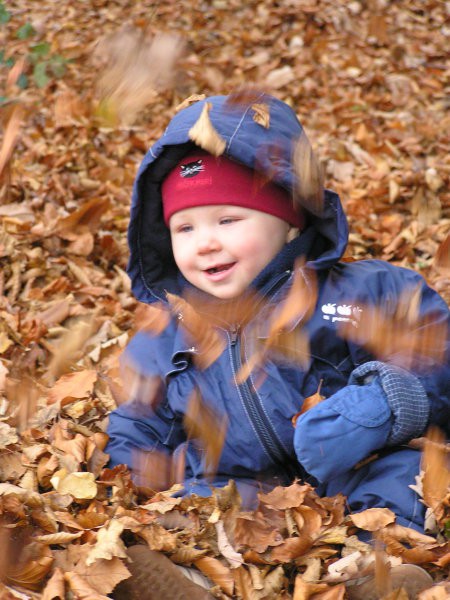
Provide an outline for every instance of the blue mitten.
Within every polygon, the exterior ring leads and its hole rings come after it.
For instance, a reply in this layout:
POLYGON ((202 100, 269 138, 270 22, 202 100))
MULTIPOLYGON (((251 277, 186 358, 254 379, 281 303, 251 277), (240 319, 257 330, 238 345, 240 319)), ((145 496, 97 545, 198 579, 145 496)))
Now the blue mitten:
POLYGON ((392 426, 392 413, 381 384, 379 377, 374 377, 370 383, 363 385, 349 385, 303 414, 297 421, 294 437, 294 446, 298 460, 306 470, 320 482, 325 482, 347 471, 374 451, 386 445, 392 426))

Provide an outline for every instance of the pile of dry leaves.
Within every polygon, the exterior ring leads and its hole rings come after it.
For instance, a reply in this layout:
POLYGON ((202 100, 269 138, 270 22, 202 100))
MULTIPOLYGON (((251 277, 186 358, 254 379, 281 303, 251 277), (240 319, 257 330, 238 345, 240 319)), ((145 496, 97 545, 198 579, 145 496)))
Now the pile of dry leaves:
MULTIPOLYGON (((381 582, 388 581, 389 566, 402 561, 425 566, 438 584, 420 597, 424 600, 448 598, 450 592, 444 581, 450 564, 449 527, 450 512, 448 451, 436 431, 424 442, 424 474, 416 489, 429 508, 430 535, 420 535, 395 524, 391 511, 374 509, 345 517, 345 498, 321 498, 301 481, 261 496, 258 511, 242 513, 233 484, 207 498, 173 498, 173 490, 154 492, 134 486, 126 468, 107 469, 105 429, 109 412, 123 399, 116 359, 134 332, 136 306, 126 274, 126 234, 131 186, 139 162, 184 98, 193 94, 227 93, 249 83, 275 94, 295 108, 319 156, 327 186, 340 192, 352 227, 347 255, 355 258, 378 257, 418 270, 450 301, 450 235, 448 139, 449 121, 445 91, 446 4, 435 0, 368 1, 303 0, 166 3, 97 0, 69 3, 40 0, 0 1, 0 88, 1 130, 0 155, 0 416, 1 598, 105 598, 128 574, 124 545, 140 541, 167 554, 177 563, 197 566, 214 582, 216 597, 321 599, 344 598, 344 579, 375 570, 381 597, 390 597, 381 582), (41 89, 32 82, 36 57, 47 49, 51 56, 64 57, 66 72, 57 79, 50 71, 41 89), (362 529, 377 539, 376 549, 355 537, 362 529)), ((398 344, 407 344, 404 328, 398 327, 398 344)))

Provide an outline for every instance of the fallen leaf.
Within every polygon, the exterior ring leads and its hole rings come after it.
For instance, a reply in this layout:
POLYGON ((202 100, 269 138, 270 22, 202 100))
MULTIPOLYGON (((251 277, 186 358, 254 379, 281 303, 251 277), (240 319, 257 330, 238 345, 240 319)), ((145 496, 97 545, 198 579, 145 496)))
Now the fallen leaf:
POLYGON ((75 597, 80 600, 109 600, 107 596, 99 593, 89 585, 83 577, 74 572, 67 572, 63 575, 65 580, 69 585, 71 591, 75 597))
POLYGON ((64 572, 58 566, 54 571, 52 576, 48 581, 42 593, 42 600, 65 600, 66 596, 65 593, 65 589, 64 572))
POLYGON ((230 596, 233 596, 234 584, 233 574, 230 569, 222 564, 220 561, 215 558, 206 556, 196 560, 194 564, 204 575, 221 588, 224 592, 230 596))
POLYGON ((109 560, 115 557, 123 558, 127 558, 126 550, 123 542, 120 537, 124 527, 117 519, 111 519, 109 524, 102 527, 98 532, 96 544, 94 546, 90 551, 86 560, 86 564, 88 567, 100 559, 104 559, 109 560))
POLYGON ((86 369, 84 370, 64 375, 58 379, 58 380, 48 393, 48 403, 60 403, 65 397, 82 398, 87 397, 92 393, 97 377, 97 372, 94 370, 86 369))
POLYGON ((56 491, 62 494, 69 494, 78 499, 91 499, 96 497, 98 490, 94 475, 89 472, 78 472, 68 473, 64 468, 54 473, 54 474, 50 481, 56 491))
POLYGON ((231 569, 236 569, 242 565, 244 561, 243 557, 240 553, 236 552, 229 541, 226 533, 224 527, 223 521, 218 521, 215 525, 216 530, 217 534, 217 541, 218 547, 221 553, 226 559, 230 565, 231 569))
POLYGON ((370 508, 360 512, 351 514, 348 516, 358 528, 370 531, 376 531, 383 528, 392 523, 394 523, 396 518, 394 513, 389 508, 370 508))

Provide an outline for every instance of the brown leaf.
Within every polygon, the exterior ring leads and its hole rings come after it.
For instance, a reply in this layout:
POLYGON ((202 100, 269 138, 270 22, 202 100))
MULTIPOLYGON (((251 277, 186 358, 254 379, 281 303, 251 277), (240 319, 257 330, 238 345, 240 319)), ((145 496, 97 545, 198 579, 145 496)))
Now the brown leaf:
POLYGON ((70 589, 75 597, 79 600, 109 600, 107 596, 99 593, 90 585, 87 582, 83 577, 74 572, 66 572, 64 575, 65 580, 69 585, 70 589))
POLYGON ((86 228, 93 233, 95 233, 102 217, 110 207, 110 199, 98 197, 100 198, 94 198, 88 201, 68 216, 59 220, 58 222, 57 229, 60 232, 65 232, 70 231, 79 232, 81 229, 86 228))
POLYGON ((49 404, 61 402, 65 397, 79 398, 83 398, 90 395, 93 391, 94 385, 97 379, 97 371, 90 369, 86 369, 81 371, 76 372, 65 375, 59 378, 55 385, 51 388, 48 394, 48 402, 49 404))
POLYGON ((395 515, 389 508, 370 508, 363 511, 349 515, 350 518, 357 527, 369 531, 376 531, 385 527, 390 524, 395 522, 395 515))
POLYGON ((224 565, 218 560, 209 556, 205 556, 195 561, 195 566, 207 577, 222 589, 227 594, 231 596, 233 595, 234 583, 233 575, 230 569, 224 565))
POLYGON ((52 576, 48 581, 42 593, 42 600, 65 600, 65 589, 64 572, 58 566, 54 571, 52 576))
POLYGON ((320 392, 323 380, 320 380, 318 388, 316 392, 312 395, 304 399, 301 410, 292 417, 292 423, 295 428, 298 417, 315 406, 319 403, 326 399, 325 396, 320 395, 320 392))
POLYGON ((90 551, 86 560, 86 564, 88 567, 100 559, 104 559, 109 560, 115 557, 123 558, 127 558, 126 550, 120 536, 124 528, 122 524, 116 519, 112 519, 109 524, 104 526, 98 531, 97 540, 94 546, 90 551))
POLYGON ((69 473, 63 468, 56 472, 55 472, 50 481, 56 491, 61 494, 70 494, 76 499, 92 499, 96 497, 98 490, 94 475, 88 472, 77 472, 69 473))
POLYGON ((32 590, 38 590, 51 568, 53 563, 53 557, 45 552, 51 552, 43 547, 42 548, 42 555, 39 557, 29 559, 16 565, 11 565, 8 570, 7 575, 7 581, 10 585, 17 586, 32 590))
POLYGON ((293 600, 306 600, 329 589, 328 585, 324 583, 309 583, 303 580, 301 575, 297 575, 295 579, 295 585, 293 597, 293 600))
POLYGON ((205 469, 206 473, 211 474, 215 473, 217 469, 225 440, 227 428, 227 420, 225 416, 217 413, 208 405, 203 400, 197 387, 189 398, 188 405, 183 421, 184 426, 189 438, 194 438, 200 443, 204 450, 205 469))
POLYGON ((439 246, 436 252, 434 260, 434 266, 440 269, 446 269, 446 270, 450 269, 450 232, 439 246))
POLYGON ((189 131, 189 138, 206 151, 216 157, 222 155, 226 147, 226 141, 221 137, 212 124, 209 115, 212 108, 212 103, 205 103, 201 114, 199 118, 192 128, 189 131))
POLYGON ((303 502, 307 493, 311 488, 308 484, 302 485, 295 482, 291 485, 286 487, 279 486, 275 487, 272 491, 266 494, 261 493, 258 495, 260 502, 274 509, 283 510, 300 506, 303 502))
POLYGON ((277 562, 286 563, 296 559, 301 556, 311 548, 313 540, 307 536, 300 537, 293 537, 287 538, 278 546, 272 549, 270 555, 272 560, 277 562))
POLYGON ((233 569, 232 573, 234 578, 236 588, 236 592, 239 598, 243 600, 260 600, 260 594, 254 589, 251 577, 249 572, 244 566, 240 566, 240 567, 233 569))
POLYGON ((117 585, 122 581, 130 577, 132 575, 121 558, 114 557, 110 559, 98 559, 92 564, 88 566, 84 560, 79 560, 74 569, 75 572, 83 578, 83 580, 97 592, 105 595, 110 594, 117 585))
POLYGON ((265 552, 269 546, 275 546, 281 544, 283 539, 278 529, 265 520, 261 513, 249 514, 240 514, 236 519, 234 537, 237 548, 241 549, 246 547, 260 553, 265 552))

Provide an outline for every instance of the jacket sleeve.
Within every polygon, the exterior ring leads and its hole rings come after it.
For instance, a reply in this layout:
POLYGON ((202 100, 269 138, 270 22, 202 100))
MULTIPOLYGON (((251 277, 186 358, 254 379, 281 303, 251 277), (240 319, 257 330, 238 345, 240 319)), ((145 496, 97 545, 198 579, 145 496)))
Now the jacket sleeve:
POLYGON ((130 371, 126 379, 128 388, 129 400, 120 406, 110 414, 108 429, 109 440, 105 451, 110 455, 109 468, 119 464, 125 464, 133 469, 133 454, 138 451, 171 453, 177 446, 185 440, 184 431, 179 420, 172 410, 167 400, 160 361, 162 355, 156 352, 155 339, 145 334, 137 334, 126 348, 121 360, 122 371, 130 371))
POLYGON ((359 365, 353 370, 346 386, 298 418, 294 439, 294 445, 298 460, 308 472, 322 482, 328 481, 350 469, 357 463, 373 452, 387 446, 399 445, 424 434, 429 424, 437 425, 449 434, 450 413, 449 330, 449 310, 440 296, 431 290, 417 274, 400 270, 398 276, 400 281, 406 279, 408 286, 421 282, 421 301, 417 321, 418 327, 411 326, 411 342, 420 340, 426 343, 426 349, 417 344, 417 352, 396 353, 381 360, 370 360, 359 365))

